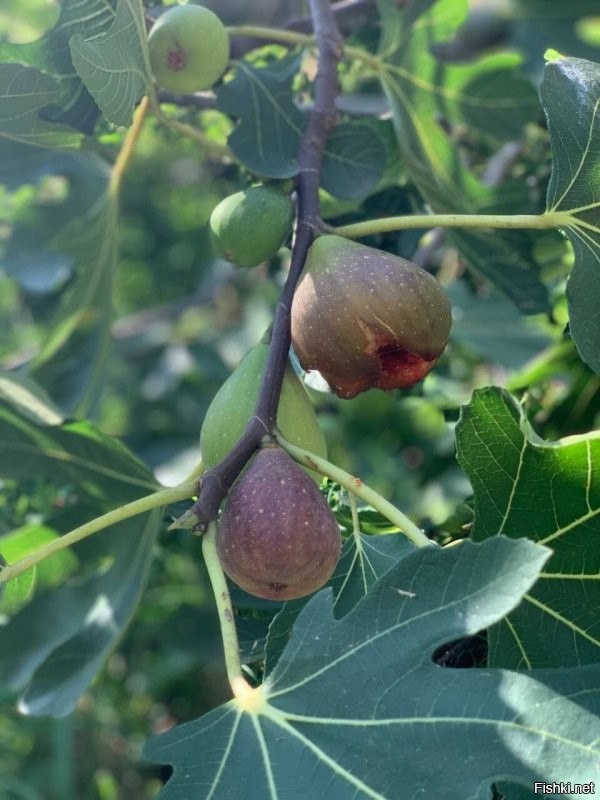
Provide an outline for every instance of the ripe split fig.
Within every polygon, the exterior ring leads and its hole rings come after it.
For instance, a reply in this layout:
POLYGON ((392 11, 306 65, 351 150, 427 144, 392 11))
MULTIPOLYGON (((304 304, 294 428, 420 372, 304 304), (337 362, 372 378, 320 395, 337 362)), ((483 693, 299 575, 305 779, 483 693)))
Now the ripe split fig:
POLYGON ((318 590, 329 580, 340 557, 341 539, 338 524, 325 499, 316 485, 280 447, 266 446, 254 456, 234 485, 225 501, 217 537, 217 550, 225 573, 242 588, 255 596, 275 600, 287 600, 304 596, 318 590))
POLYGON ((410 261, 334 235, 325 235, 316 239, 310 248, 306 264, 295 294, 292 309, 292 342, 304 370, 319 370, 339 398, 350 398, 371 388, 387 390, 408 387, 421 380, 433 368, 447 343, 451 325, 451 305, 445 292, 435 278, 410 261))
MULTIPOLYGON (((200 434, 200 446, 204 463, 209 468, 216 466, 227 454, 240 438, 253 414, 268 354, 269 345, 261 342, 250 350, 214 397, 205 415, 200 434)), ((282 434, 289 442, 323 457, 327 456, 327 446, 313 407, 306 390, 294 371, 288 358, 279 404, 277 423, 282 434)), ((310 474, 321 481, 315 472, 310 474)))
POLYGON ((227 197, 216 206, 210 217, 210 226, 214 248, 219 255, 226 260, 239 266, 255 266, 273 257, 291 234, 293 218, 293 204, 289 195, 273 187, 261 185, 257 185, 227 197))
POLYGON ((172 7, 161 15, 153 26, 148 37, 148 45, 151 65, 154 76, 158 84, 165 89, 178 93, 192 93, 210 88, 226 69, 229 58, 229 34, 218 16, 205 7, 196 5, 181 5, 172 7))

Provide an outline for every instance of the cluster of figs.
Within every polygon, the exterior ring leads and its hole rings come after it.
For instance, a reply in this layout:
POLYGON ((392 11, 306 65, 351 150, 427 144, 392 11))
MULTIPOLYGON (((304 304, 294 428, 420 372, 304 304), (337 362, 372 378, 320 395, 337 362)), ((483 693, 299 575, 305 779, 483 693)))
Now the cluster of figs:
MULTIPOLYGON (((386 390, 409 387, 422 379, 432 369, 446 346, 451 324, 451 307, 445 292, 435 278, 411 262, 335 235, 319 235, 312 245, 294 296, 291 312, 292 344, 304 371, 318 370, 338 397, 348 399, 372 388, 386 390)), ((304 596, 320 589, 330 578, 340 557, 341 541, 338 524, 318 486, 321 477, 297 465, 279 445, 270 442, 251 458, 226 497, 219 522, 217 546, 223 569, 231 579, 248 592, 267 599, 286 600, 304 596)), ((209 88, 224 74, 229 62, 229 36, 219 17, 202 5, 188 4, 169 7, 154 24, 148 38, 149 59, 157 84, 174 93, 190 93, 209 88)), ((295 208, 289 193, 277 185, 257 184, 223 199, 209 218, 215 253, 235 265, 253 267, 271 259, 291 236, 295 208)), ((216 466, 239 440, 253 414, 267 358, 269 344, 261 342, 252 348, 215 396, 204 419, 200 440, 203 459, 208 469, 216 466)), ((308 394, 288 359, 278 411, 277 428, 288 441, 319 456, 326 456, 326 444, 308 394)))
MULTIPOLYGON (((320 372, 338 397, 348 399, 372 388, 387 390, 408 387, 423 379, 436 363, 447 344, 451 323, 451 308, 447 295, 434 277, 410 261, 335 235, 319 235, 311 246, 294 297, 291 313, 292 343, 303 370, 320 372)), ((223 569, 234 582, 253 595, 278 601, 301 597, 320 589, 332 576, 340 555, 341 541, 338 524, 318 486, 320 476, 302 468, 280 447, 271 443, 258 451, 246 466, 226 498, 219 523, 217 546, 223 569)), ((270 185, 257 185, 226 198, 215 208, 209 221, 216 254, 238 265, 255 266, 273 257, 291 234, 294 207, 289 195, 270 185)), ((239 439, 253 413, 268 353, 268 343, 262 342, 253 347, 213 399, 203 422, 200 445, 207 468, 216 466, 239 439)), ((278 429, 286 440, 319 456, 326 456, 326 444, 307 391, 288 359, 278 412, 278 429)))

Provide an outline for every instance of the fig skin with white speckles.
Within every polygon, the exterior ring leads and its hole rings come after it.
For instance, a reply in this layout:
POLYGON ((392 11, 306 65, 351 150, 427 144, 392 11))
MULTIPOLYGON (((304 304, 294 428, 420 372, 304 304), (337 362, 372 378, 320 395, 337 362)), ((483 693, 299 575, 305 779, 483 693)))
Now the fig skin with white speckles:
POLYGON ((304 370, 319 370, 337 396, 348 399, 373 387, 386 390, 408 387, 420 381, 435 365, 447 343, 451 326, 451 306, 445 291, 434 277, 410 261, 335 235, 324 235, 316 239, 310 248, 306 264, 295 294, 292 309, 292 342, 304 370))
POLYGON ((315 482, 278 446, 266 446, 257 452, 232 488, 226 500, 220 520, 217 538, 217 550, 224 572, 237 584, 252 595, 273 600, 288 600, 311 594, 325 585, 335 570, 341 551, 341 538, 337 521, 315 482))

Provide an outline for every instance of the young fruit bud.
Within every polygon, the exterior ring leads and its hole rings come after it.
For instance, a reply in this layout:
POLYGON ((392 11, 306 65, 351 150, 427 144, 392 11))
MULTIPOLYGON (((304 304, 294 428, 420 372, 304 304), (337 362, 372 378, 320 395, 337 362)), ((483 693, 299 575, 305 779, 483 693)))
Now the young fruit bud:
POLYGON ((339 397, 350 398, 371 388, 387 390, 407 387, 421 380, 433 367, 446 346, 451 325, 451 306, 446 294, 436 279, 412 262, 334 235, 318 237, 310 248, 306 264, 295 294, 292 309, 292 341, 302 367, 307 370, 318 369, 339 397))
POLYGON ((293 204, 290 196, 275 188, 262 185, 258 185, 226 197, 216 206, 210 217, 210 225, 215 251, 224 259, 239 266, 253 267, 273 257, 291 234, 293 218, 293 204))
MULTIPOLYGON (((200 446, 204 463, 209 468, 216 466, 227 454, 241 437, 253 413, 266 363, 269 345, 261 342, 250 350, 214 397, 205 415, 200 434, 200 446)), ((293 444, 323 457, 327 455, 326 443, 311 402, 305 389, 288 359, 279 404, 277 422, 281 434, 293 444)), ((310 474, 320 482, 320 476, 315 473, 310 474)))
POLYGON ((304 596, 321 588, 330 578, 340 557, 341 539, 338 524, 325 499, 315 484, 282 449, 268 445, 254 456, 229 493, 220 519, 217 540, 217 550, 225 573, 242 588, 255 596, 275 600, 287 600, 304 596))
POLYGON ((152 70, 157 83, 163 88, 176 93, 192 93, 210 88, 226 69, 229 58, 229 36, 220 19, 211 11, 203 6, 191 5, 172 6, 160 16, 153 26, 148 37, 148 46, 152 70))

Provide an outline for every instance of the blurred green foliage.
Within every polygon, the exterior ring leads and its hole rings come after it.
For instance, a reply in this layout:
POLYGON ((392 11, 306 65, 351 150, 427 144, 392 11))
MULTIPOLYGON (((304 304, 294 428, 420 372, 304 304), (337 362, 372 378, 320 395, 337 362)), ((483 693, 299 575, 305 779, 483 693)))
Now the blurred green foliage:
MULTIPOLYGON (((254 179, 233 163, 207 161, 197 145, 148 121, 124 184, 121 200, 120 268, 114 300, 117 312, 94 421, 105 432, 122 438, 156 473, 162 482, 172 484, 184 477, 199 457, 198 436, 204 413, 219 386, 268 326, 287 267, 286 257, 253 270, 238 270, 213 256, 207 224, 212 209, 224 197, 254 179)), ((540 436, 558 438, 600 426, 600 379, 579 361, 570 342, 563 339, 565 309, 557 302, 551 317, 516 322, 514 308, 471 279, 468 287, 453 299, 457 310, 456 333, 436 372, 415 390, 383 394, 372 390, 347 403, 315 388, 309 388, 330 446, 330 459, 360 477, 439 537, 458 536, 469 519, 469 483, 455 462, 453 430, 460 408, 475 387, 497 382, 523 394, 540 436), (485 304, 495 312, 474 324, 474 310, 485 304)), ((2 800, 148 800, 156 795, 163 776, 140 762, 141 744, 147 735, 203 713, 228 698, 217 625, 198 540, 183 531, 161 536, 149 584, 134 623, 73 717, 61 721, 21 717, 14 714, 14 697, 0 691, 0 783, 2 800)), ((13 368, 27 363, 45 335, 36 315, 54 289, 37 292, 0 272, 0 367, 13 368)), ((0 534, 25 523, 50 519, 70 490, 47 481, 28 486, 0 485, 0 534)), ((448 285, 463 270, 454 250, 444 238, 433 248, 421 232, 408 231, 371 238, 368 243, 408 257, 418 249, 448 285)), ((542 209, 549 172, 548 141, 541 126, 530 126, 508 177, 519 182, 527 175, 531 203, 542 209)), ((341 224, 362 218, 411 212, 416 200, 397 177, 357 207, 330 202, 329 224, 341 224)), ((33 40, 51 25, 59 7, 43 0, 6 0, 0 12, 0 31, 14 41, 33 40)), ((62 185, 47 182, 14 190, 0 189, 0 250, 14 221, 33 213, 34 206, 56 203, 62 185)), ((547 275, 560 289, 570 266, 570 246, 556 234, 544 238, 547 275)), ((473 169, 482 172, 494 152, 489 142, 462 130, 452 132, 473 169)), ((124 134, 106 129, 93 145, 103 157, 113 161, 124 134)), ((203 112, 202 127, 213 139, 224 141, 230 125, 219 113, 203 112)), ((343 75, 348 93, 360 83, 361 76, 343 75)), ((231 3, 231 19, 238 23, 239 4, 231 3)), ((170 109, 179 119, 198 112, 170 109)), ((270 3, 263 11, 270 21, 276 14, 270 3)), ((261 620, 259 611, 248 619, 261 620)))

